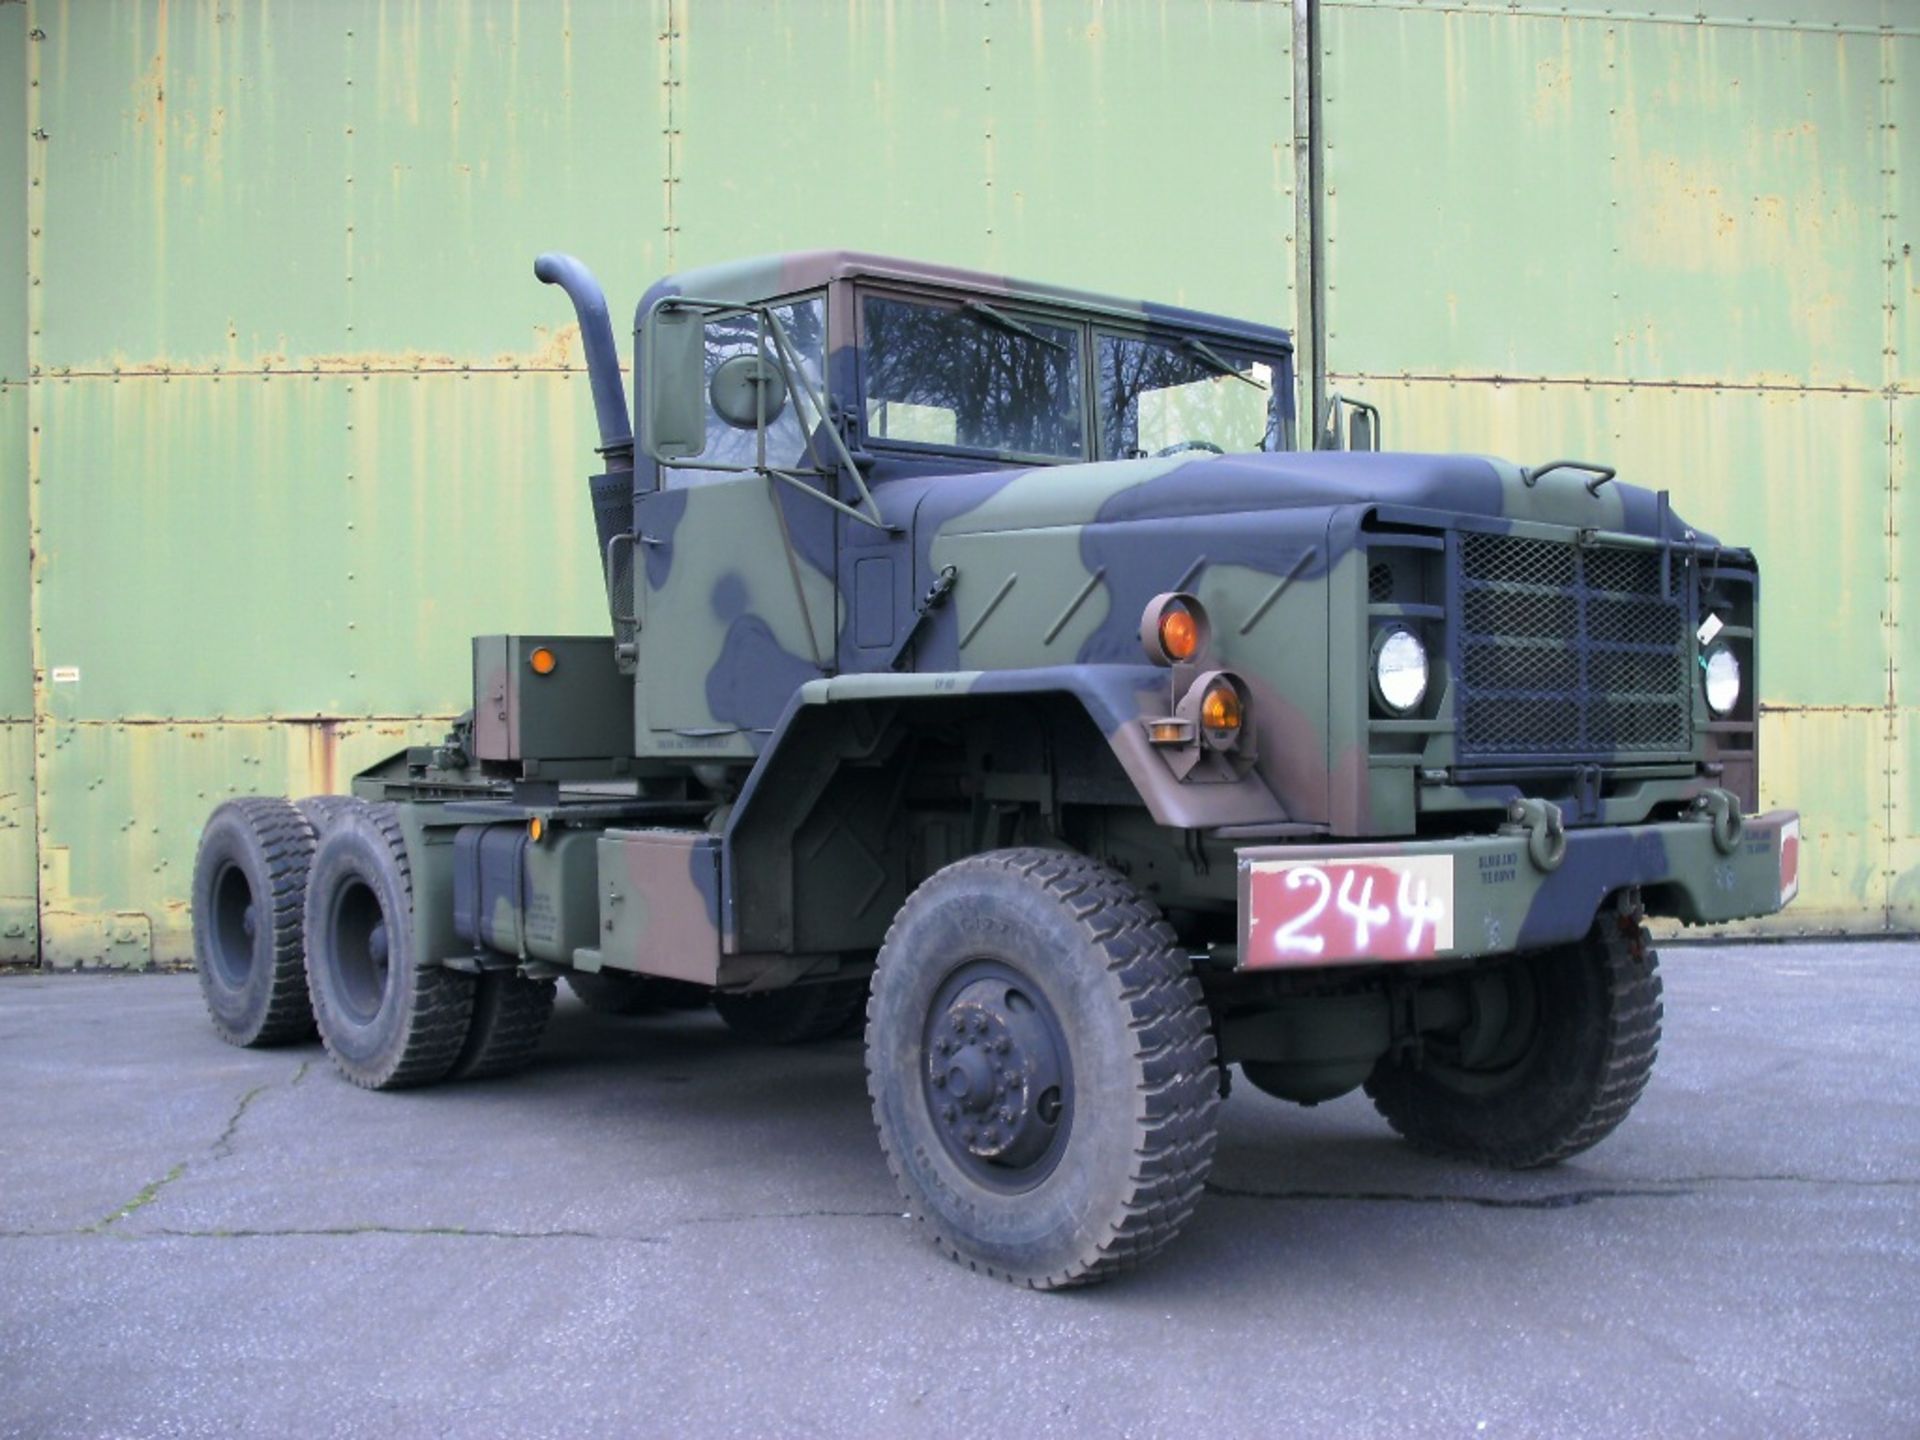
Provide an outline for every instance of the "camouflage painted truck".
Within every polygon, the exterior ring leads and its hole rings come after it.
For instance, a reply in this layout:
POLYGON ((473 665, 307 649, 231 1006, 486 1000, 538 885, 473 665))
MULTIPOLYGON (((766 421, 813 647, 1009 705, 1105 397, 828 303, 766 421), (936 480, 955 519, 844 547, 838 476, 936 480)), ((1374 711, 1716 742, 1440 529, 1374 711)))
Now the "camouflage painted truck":
POLYGON ((1656 493, 1590 463, 1379 452, 1369 410, 1337 410, 1318 448, 1296 449, 1289 336, 1259 324, 858 254, 810 253, 696 271, 654 285, 635 315, 635 439, 603 292, 578 261, 549 254, 535 268, 576 306, 599 424, 601 469, 589 482, 610 607, 608 634, 483 636, 473 640, 473 709, 438 746, 411 748, 355 778, 353 799, 227 801, 206 824, 193 884, 196 954, 213 1022, 235 1044, 320 1037, 345 1076, 375 1090, 505 1071, 530 1055, 564 978, 593 1006, 627 1009, 697 993, 749 1037, 796 1043, 863 1028, 874 1121, 900 1191, 937 1246, 977 1269, 1041 1288, 1091 1281, 1149 1258, 1173 1237, 1202 1196, 1230 1065, 1265 1093, 1310 1106, 1362 1087, 1390 1126, 1419 1148, 1498 1167, 1540 1167, 1585 1150, 1619 1125, 1649 1079, 1663 1010, 1646 916, 1708 924, 1773 913, 1797 890, 1798 817, 1756 814, 1755 559, 1687 526, 1656 493))

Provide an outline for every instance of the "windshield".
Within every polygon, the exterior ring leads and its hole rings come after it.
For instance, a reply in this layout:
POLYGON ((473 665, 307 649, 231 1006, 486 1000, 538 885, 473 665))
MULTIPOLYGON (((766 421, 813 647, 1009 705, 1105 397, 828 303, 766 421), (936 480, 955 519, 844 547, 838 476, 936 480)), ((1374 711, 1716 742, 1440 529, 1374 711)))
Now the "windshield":
POLYGON ((1014 314, 1001 306, 975 301, 948 307, 868 295, 863 304, 866 428, 870 439, 1076 460, 1085 458, 1080 330, 1014 314))
POLYGON ((1199 339, 1165 340, 1103 334, 1098 337, 1098 400, 1104 458, 1128 458, 1189 450, 1231 453, 1282 449, 1281 406, 1275 383, 1279 371, 1271 360, 1199 339))

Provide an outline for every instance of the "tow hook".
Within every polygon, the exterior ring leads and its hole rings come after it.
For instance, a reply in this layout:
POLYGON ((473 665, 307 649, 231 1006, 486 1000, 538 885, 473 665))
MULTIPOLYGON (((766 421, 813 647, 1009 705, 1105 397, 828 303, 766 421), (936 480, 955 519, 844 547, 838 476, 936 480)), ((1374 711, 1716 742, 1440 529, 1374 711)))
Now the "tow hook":
POLYGON ((1693 802, 1691 818, 1711 825, 1714 844, 1721 853, 1731 855, 1737 850, 1744 830, 1744 819, 1738 799, 1728 791, 1718 788, 1710 788, 1700 793, 1693 802))
POLYGON ((1567 844, 1563 813, 1557 805, 1541 799, 1517 797, 1509 802, 1507 812, 1508 820, 1499 833, 1509 835, 1526 834, 1528 854, 1535 867, 1546 874, 1558 869, 1565 857, 1567 844))

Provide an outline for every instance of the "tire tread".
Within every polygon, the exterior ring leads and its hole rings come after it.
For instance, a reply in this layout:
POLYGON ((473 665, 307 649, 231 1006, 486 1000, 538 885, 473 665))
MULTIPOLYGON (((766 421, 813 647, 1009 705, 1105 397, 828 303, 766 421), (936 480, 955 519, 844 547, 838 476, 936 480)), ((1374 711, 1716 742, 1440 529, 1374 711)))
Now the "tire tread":
POLYGON ((315 847, 314 829, 294 805, 280 797, 246 796, 224 802, 209 820, 209 824, 223 812, 235 813, 256 838, 267 864, 271 906, 271 977, 267 1010, 250 1037, 235 1034, 219 1021, 207 992, 204 959, 200 964, 203 998, 217 1033, 229 1043, 248 1048, 294 1044, 312 1040, 317 1032, 305 970, 303 911, 308 872, 315 847))
MULTIPOLYGON (((1038 885, 1072 916, 1115 980, 1134 1039, 1134 1143, 1128 1193, 1112 1215, 1099 1218, 1081 1252, 1061 1268, 1043 1275, 1012 1274, 969 1255, 940 1229, 940 1220, 916 1202, 883 1124, 878 1127, 885 1159, 915 1218, 938 1249, 971 1270, 1042 1291, 1096 1283, 1149 1261, 1174 1238, 1199 1203, 1214 1154, 1220 1098, 1215 1042, 1199 983, 1171 927, 1155 906, 1109 866, 1073 852, 1025 848, 989 852, 956 862, 941 874, 972 868, 1005 870, 1038 885)), ((882 962, 904 917, 914 908, 916 891, 890 927, 882 962)), ((869 1088, 879 1120, 880 1079, 870 1072, 869 1088)))
MULTIPOLYGON (((474 1000, 473 978, 438 968, 416 967, 412 988, 402 999, 409 1009, 402 1022, 401 1041, 382 1063, 366 1067, 349 1061, 337 1050, 328 1035, 327 1015, 320 986, 313 986, 321 1036, 338 1069, 353 1083, 369 1090, 389 1090, 415 1087, 444 1079, 466 1045, 474 1000)), ((412 875, 402 826, 392 804, 362 804, 352 817, 342 815, 335 820, 336 829, 363 815, 386 853, 407 906, 406 922, 411 923, 414 898, 412 875)), ((308 961, 310 965, 315 947, 308 943, 308 961)), ((308 927, 314 924, 313 909, 309 906, 308 927)), ((388 924, 400 923, 401 917, 389 917, 388 924)))
POLYGON ((1604 1002, 1599 1020, 1604 1030, 1598 1071, 1576 1113, 1554 1130, 1532 1134, 1487 1135, 1477 1142, 1463 1145, 1457 1135, 1441 1135, 1429 1122, 1418 1085, 1407 1083, 1406 1073, 1377 1069, 1364 1086, 1377 1111, 1405 1141, 1427 1153, 1513 1169, 1541 1168, 1561 1162, 1600 1143, 1624 1121, 1644 1091, 1655 1065, 1664 1011, 1657 953, 1637 915, 1623 913, 1604 917, 1581 947, 1592 949, 1602 970, 1604 1002))

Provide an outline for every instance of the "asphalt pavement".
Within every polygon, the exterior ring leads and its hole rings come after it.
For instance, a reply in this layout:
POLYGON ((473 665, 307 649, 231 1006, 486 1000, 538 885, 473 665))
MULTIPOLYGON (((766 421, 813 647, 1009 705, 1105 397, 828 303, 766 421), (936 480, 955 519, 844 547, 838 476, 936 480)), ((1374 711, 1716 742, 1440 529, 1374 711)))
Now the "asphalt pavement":
POLYGON ((337 1077, 319 1047, 243 1053, 214 1038, 189 975, 0 977, 0 1435, 18 1436, 1165 1435, 1920 1436, 1920 945, 1675 948, 1666 955, 1667 1035, 1649 1092, 1615 1137, 1556 1171, 1509 1177, 1421 1157, 1396 1141, 1359 1096, 1305 1111, 1236 1086, 1207 1200, 1185 1234, 1152 1268, 1090 1291, 1038 1296, 977 1277, 941 1259, 906 1222, 871 1133, 857 1041, 786 1052, 738 1042, 708 1013, 609 1020, 563 997, 539 1060, 516 1078, 395 1095, 364 1094, 337 1077))

